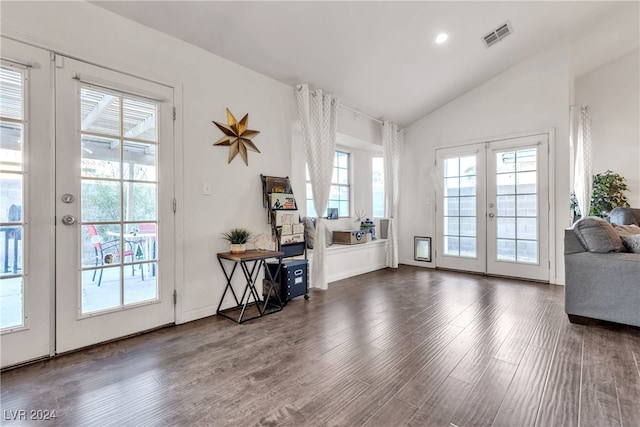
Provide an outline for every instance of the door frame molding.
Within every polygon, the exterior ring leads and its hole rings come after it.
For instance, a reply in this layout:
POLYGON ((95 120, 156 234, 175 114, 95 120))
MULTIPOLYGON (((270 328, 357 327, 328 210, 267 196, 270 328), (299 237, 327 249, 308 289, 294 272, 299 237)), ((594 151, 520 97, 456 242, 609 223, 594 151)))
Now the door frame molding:
MULTIPOLYGON (((555 201, 556 193, 555 183, 556 173, 556 128, 552 127, 542 131, 527 131, 483 137, 437 145, 433 147, 434 166, 437 161, 437 151, 440 150, 479 144, 484 144, 504 140, 541 135, 547 135, 548 139, 548 190, 548 241, 549 263, 549 284, 562 284, 563 280, 557 277, 557 265, 556 258, 558 242, 556 238, 556 205, 555 201)), ((432 218, 432 230, 437 230, 437 216, 434 211, 432 218)), ((439 242, 435 242, 436 248, 439 242)))

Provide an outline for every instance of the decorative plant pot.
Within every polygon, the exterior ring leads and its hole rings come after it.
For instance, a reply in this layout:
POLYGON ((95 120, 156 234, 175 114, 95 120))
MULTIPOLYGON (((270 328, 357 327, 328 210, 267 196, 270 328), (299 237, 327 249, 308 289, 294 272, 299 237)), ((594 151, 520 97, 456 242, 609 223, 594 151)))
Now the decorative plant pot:
POLYGON ((230 252, 236 254, 241 254, 246 252, 246 244, 230 244, 230 252))

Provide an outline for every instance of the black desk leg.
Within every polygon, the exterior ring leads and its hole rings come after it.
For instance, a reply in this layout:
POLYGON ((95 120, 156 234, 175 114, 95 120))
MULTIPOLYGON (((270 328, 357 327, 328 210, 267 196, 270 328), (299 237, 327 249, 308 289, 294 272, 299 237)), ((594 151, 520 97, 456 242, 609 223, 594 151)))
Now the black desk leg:
POLYGON ((219 304, 217 308, 216 312, 219 313, 228 289, 230 289, 237 306, 241 304, 240 303, 231 285, 231 278, 232 278, 237 266, 237 263, 234 263, 234 266, 229 276, 223 265, 222 259, 218 258, 218 260, 227 281, 227 283, 219 304))
POLYGON ((261 316, 265 313, 260 306, 260 300, 257 291, 255 287, 255 281, 257 278, 257 274, 260 270, 260 266, 264 265, 264 260, 255 260, 250 271, 248 266, 246 262, 241 262, 241 267, 243 271, 247 284, 243 297, 240 301, 244 301, 244 297, 248 287, 249 293, 247 296, 247 300, 244 304, 241 316, 242 317, 252 295, 253 296, 256 307, 261 316))

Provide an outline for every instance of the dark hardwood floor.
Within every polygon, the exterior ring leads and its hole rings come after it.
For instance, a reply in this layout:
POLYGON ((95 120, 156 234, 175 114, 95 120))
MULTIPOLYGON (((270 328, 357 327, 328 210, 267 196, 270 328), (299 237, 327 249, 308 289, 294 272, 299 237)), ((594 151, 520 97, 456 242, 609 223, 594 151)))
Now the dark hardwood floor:
POLYGON ((4 372, 1 377, 3 424, 65 425, 307 426, 640 426, 640 329, 615 325, 572 325, 563 312, 563 287, 402 266, 397 270, 383 270, 334 283, 327 292, 311 291, 311 300, 295 299, 282 312, 240 325, 219 317, 211 317, 4 372), (20 410, 55 410, 57 418, 51 421, 9 421, 20 410))

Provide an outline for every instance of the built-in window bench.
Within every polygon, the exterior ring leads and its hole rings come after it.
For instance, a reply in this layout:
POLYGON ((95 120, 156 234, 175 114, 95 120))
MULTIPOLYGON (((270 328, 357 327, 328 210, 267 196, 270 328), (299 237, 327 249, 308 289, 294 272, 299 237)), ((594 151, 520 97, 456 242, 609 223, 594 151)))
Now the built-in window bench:
MULTIPOLYGON (((380 269, 385 268, 385 264, 387 245, 387 239, 378 239, 373 241, 352 245, 348 245, 334 244, 326 248, 325 255, 327 278, 329 283, 380 269)), ((312 276, 311 272, 313 268, 313 250, 308 250, 309 268, 309 285, 313 286, 311 281, 312 276)))

